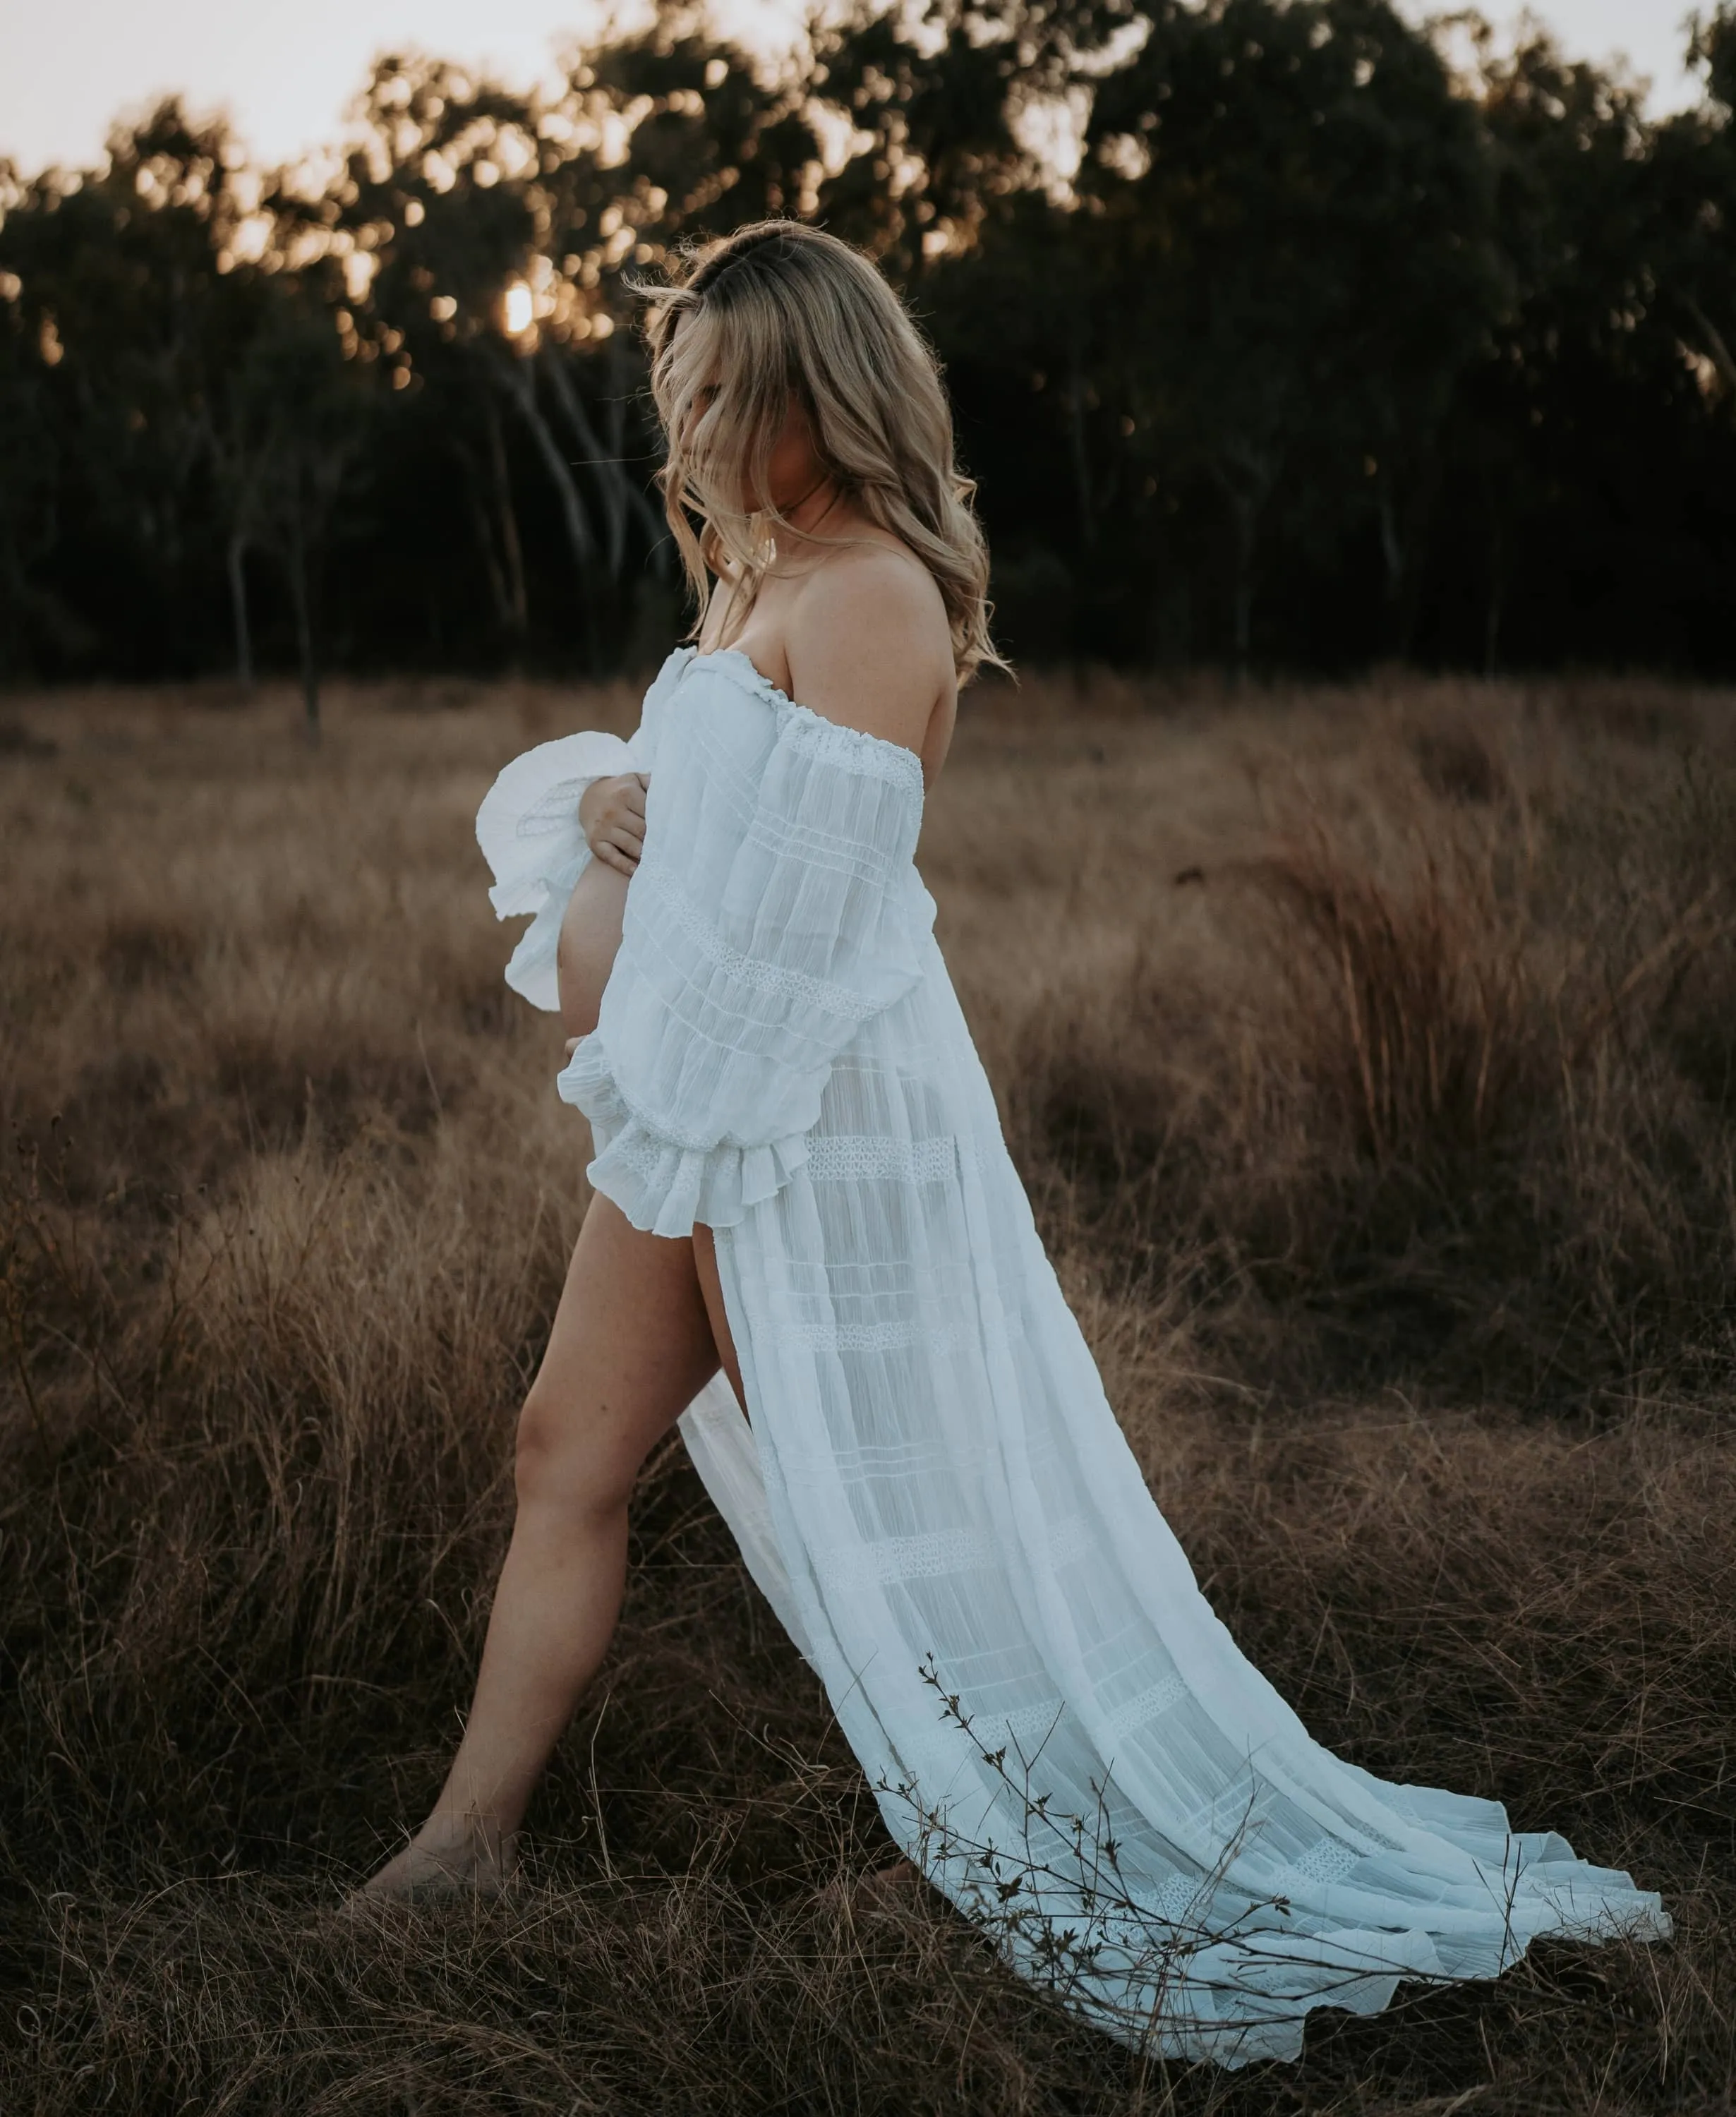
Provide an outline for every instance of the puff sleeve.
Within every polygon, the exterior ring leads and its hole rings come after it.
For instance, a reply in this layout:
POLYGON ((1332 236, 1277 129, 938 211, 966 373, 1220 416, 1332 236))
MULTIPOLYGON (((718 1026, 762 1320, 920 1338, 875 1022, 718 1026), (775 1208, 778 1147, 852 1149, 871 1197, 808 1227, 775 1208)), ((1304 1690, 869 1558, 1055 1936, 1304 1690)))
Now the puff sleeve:
POLYGON ((788 706, 763 757, 724 752, 717 735, 665 749, 648 801, 645 853, 627 891, 622 943, 603 999, 598 1030, 580 1042, 557 1085, 591 1118, 598 1151, 589 1176, 639 1227, 670 1237, 733 1224, 801 1167, 834 1061, 866 1024, 917 984, 935 907, 912 863, 923 807, 921 766, 911 752, 788 706))
POLYGON ((532 913, 532 924, 521 938, 504 974, 509 985, 538 1008, 554 1012, 559 1005, 556 957, 561 922, 574 888, 592 856, 578 820, 578 802, 594 779, 639 770, 635 749, 621 736, 586 731, 538 745, 517 757, 501 771, 478 810, 477 839, 496 879, 489 898, 499 919, 532 913))

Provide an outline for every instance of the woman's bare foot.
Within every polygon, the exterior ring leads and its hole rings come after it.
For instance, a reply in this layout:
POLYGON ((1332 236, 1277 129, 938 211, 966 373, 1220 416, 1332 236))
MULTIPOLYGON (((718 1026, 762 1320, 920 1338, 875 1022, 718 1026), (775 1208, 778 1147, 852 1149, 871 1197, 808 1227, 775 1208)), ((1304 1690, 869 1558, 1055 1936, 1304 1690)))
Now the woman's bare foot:
POLYGON ((875 1910, 890 1912, 912 1897, 921 1878, 915 1865, 907 1858, 901 1857, 862 1876, 857 1885, 857 1896, 875 1910))
POLYGON ((854 1875, 839 1875, 825 1884, 820 1893, 822 1899, 838 1912, 880 1920, 894 1916, 916 1901, 916 1885, 921 1879, 916 1866, 908 1859, 898 1857, 884 1866, 854 1875))
POLYGON ((503 1833, 493 1818, 471 1814, 458 1815, 435 1813, 407 1847, 353 1893, 349 1903, 386 1901, 425 1903, 460 1898, 492 1900, 506 1893, 516 1866, 516 1833, 503 1833))

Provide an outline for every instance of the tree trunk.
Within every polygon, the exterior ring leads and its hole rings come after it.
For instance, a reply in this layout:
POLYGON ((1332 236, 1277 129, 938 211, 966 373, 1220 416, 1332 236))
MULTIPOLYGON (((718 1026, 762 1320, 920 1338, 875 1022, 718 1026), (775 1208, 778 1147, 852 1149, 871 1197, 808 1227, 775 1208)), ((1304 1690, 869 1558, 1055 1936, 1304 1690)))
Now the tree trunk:
POLYGON ((497 529, 478 483, 476 471, 467 450, 460 450, 472 518, 472 521, 487 583, 491 606, 496 622, 503 634, 510 634, 513 632, 512 611, 508 585, 496 551, 497 529))
POLYGON ((1233 533, 1232 633, 1235 680, 1240 684, 1247 680, 1251 660, 1252 622, 1256 590, 1256 560, 1260 520, 1281 468, 1281 457, 1254 441, 1235 440, 1212 462, 1212 473, 1230 507, 1233 533))
POLYGON ((231 605, 238 685, 243 692, 251 695, 256 684, 245 574, 246 538, 237 532, 227 540, 226 565, 231 605))
POLYGON ((592 469, 601 493, 603 519, 605 569, 612 583, 619 583, 625 553, 626 504, 621 466, 607 459, 581 395, 573 381, 562 356, 552 347, 545 347, 538 356, 558 402, 578 441, 586 465, 592 469))
POLYGON ((291 528, 287 551, 288 568, 297 636, 306 732, 310 744, 317 744, 320 736, 320 697, 310 560, 304 513, 298 501, 291 528))
POLYGON ((675 551, 667 519, 648 491, 648 481, 630 468, 626 453, 627 385, 624 381, 619 339, 611 339, 607 357, 608 422, 607 441, 608 459, 618 468, 621 484, 633 515, 639 523, 647 543, 647 564, 654 578, 663 579, 671 576, 675 551))
POLYGON ((1254 560, 1257 541, 1257 508, 1247 496, 1231 496, 1234 539, 1234 567, 1232 616, 1234 671, 1238 685, 1246 682, 1249 671, 1254 586, 1254 560))
POLYGON ((1498 521, 1491 527, 1489 581, 1484 618, 1483 672, 1486 679, 1494 677, 1498 669, 1501 625, 1504 611, 1505 586, 1503 540, 1498 521))
POLYGON ((1387 602, 1390 610, 1397 611, 1402 594, 1405 574, 1405 559, 1390 483, 1383 477, 1378 487, 1378 510, 1387 602))
MULTIPOLYGON (((1394 481, 1387 474, 1383 454, 1378 499, 1391 650, 1401 663, 1410 658, 1419 620, 1423 565, 1435 510, 1440 479, 1439 451, 1431 437, 1415 464, 1409 499, 1401 504, 1395 496, 1394 481)), ((1389 439, 1387 452, 1394 452, 1389 439)))
POLYGON ((607 540, 607 563, 612 581, 620 582, 623 569, 626 534, 629 514, 637 520, 654 559, 667 540, 667 528, 640 486, 628 475, 621 457, 625 424, 623 408, 618 395, 612 401, 610 436, 607 445, 600 440, 589 410, 561 357, 550 348, 543 355, 545 367, 563 410, 603 491, 607 540))
POLYGON ((1424 560, 1428 555, 1428 533, 1433 524, 1436 480, 1432 473, 1428 478, 1426 498, 1418 501, 1410 510, 1412 518, 1406 556, 1395 616, 1394 645, 1398 661, 1407 664, 1412 658, 1420 613, 1424 560))
POLYGON ((1075 348, 1070 359, 1067 397, 1069 449, 1083 544, 1088 549, 1095 547, 1096 526, 1084 416, 1084 384, 1080 355, 1075 348))
POLYGON ((528 632, 528 598, 522 548, 511 489, 510 470, 497 409, 491 393, 484 392, 482 404, 503 570, 502 609, 513 640, 515 659, 528 632))
POLYGON ((529 359, 510 356, 496 362, 496 371, 528 428, 555 488, 579 583, 582 639, 587 666, 594 672, 598 662, 598 643, 593 588, 598 551, 596 543, 575 480, 536 401, 534 369, 529 359))

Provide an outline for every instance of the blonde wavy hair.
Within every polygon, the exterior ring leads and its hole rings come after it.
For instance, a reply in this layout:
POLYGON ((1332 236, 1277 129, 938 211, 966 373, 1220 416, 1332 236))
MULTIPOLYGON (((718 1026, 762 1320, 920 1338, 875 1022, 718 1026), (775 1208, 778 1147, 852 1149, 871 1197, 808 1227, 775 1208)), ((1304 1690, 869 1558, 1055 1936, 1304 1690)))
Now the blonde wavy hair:
POLYGON ((699 607, 691 637, 701 631, 713 591, 709 575, 729 572, 734 581, 733 620, 750 612, 771 561, 777 529, 793 528, 768 497, 769 462, 794 397, 806 412, 824 470, 877 526, 900 539, 928 567, 944 598, 959 680, 967 680, 984 662, 1006 666, 989 638, 988 551, 972 506, 975 484, 957 468, 951 415, 935 357, 891 288, 866 256, 831 234, 790 220, 754 223, 684 255, 669 284, 644 287, 653 398, 667 438, 667 456, 658 475, 668 521, 699 607))

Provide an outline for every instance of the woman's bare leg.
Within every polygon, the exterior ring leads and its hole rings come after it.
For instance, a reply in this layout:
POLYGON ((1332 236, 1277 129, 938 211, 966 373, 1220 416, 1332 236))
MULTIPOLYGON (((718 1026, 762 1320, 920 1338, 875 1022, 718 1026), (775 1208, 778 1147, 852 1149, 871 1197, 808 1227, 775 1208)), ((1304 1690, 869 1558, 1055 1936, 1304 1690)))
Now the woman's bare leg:
POLYGON ((707 1225, 695 1225, 692 1241, 699 1281, 713 1340, 723 1370, 745 1414, 747 1409, 739 1363, 727 1317, 716 1257, 714 1232, 707 1225))
POLYGON ((718 1353, 691 1243, 636 1231, 609 1199, 594 1197, 579 1235, 547 1352, 519 1417, 516 1464, 518 1515, 496 1593, 473 1709, 444 1789, 417 1838, 366 1884, 366 1894, 397 1896, 458 1887, 493 1892, 512 1867, 516 1832, 534 1784, 605 1652, 618 1614, 625 1581, 628 1498, 644 1459, 718 1366, 718 1353))

